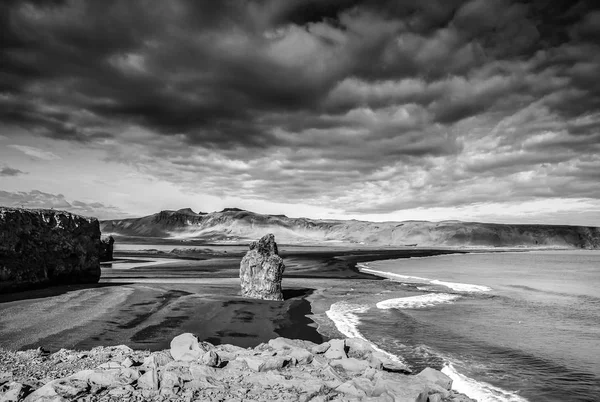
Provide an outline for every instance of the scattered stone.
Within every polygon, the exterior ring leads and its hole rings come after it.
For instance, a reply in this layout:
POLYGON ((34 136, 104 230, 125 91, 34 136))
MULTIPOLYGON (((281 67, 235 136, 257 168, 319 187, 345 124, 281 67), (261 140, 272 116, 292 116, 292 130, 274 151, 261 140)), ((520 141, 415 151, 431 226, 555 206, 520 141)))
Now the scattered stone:
POLYGON ((361 389, 358 389, 353 383, 352 381, 348 381, 335 388, 336 392, 337 391, 353 397, 362 398, 366 396, 366 392, 361 389))
POLYGON ((345 358, 333 360, 330 364, 334 367, 342 367, 345 371, 358 372, 363 372, 369 367, 369 363, 367 361, 361 360, 354 358, 345 358))
POLYGON ((21 400, 29 393, 30 387, 21 383, 12 381, 7 383, 4 383, 0 391, 0 401, 5 402, 16 402, 21 400))
POLYGON ((283 296, 281 288, 282 277, 285 267, 283 260, 278 254, 277 246, 273 234, 264 235, 260 240, 251 243, 250 249, 243 258, 240 265, 241 292, 243 296, 259 299, 270 300, 283 301, 283 296))
POLYGON ((395 361, 390 358, 383 353, 378 351, 375 351, 370 354, 369 362, 372 368, 381 369, 392 372, 405 373, 411 373, 412 371, 407 365, 399 361, 395 361))
POLYGON ((428 402, 442 402, 442 397, 441 395, 436 393, 437 394, 432 394, 428 396, 428 402))
POLYGON ((1 371, 0 374, 0 385, 2 385, 8 382, 11 382, 13 378, 13 374, 11 372, 1 371))
POLYGON ((198 360, 208 350, 205 346, 200 344, 195 336, 190 333, 185 333, 173 338, 170 344, 170 352, 173 359, 181 361, 191 361, 198 360))
POLYGON ((131 385, 126 385, 128 386, 119 387, 111 389, 108 393, 111 396, 121 399, 123 399, 131 395, 135 390, 131 385))
MULTIPOLYGON (((83 369, 61 375, 53 374, 45 378, 23 381, 21 372, 11 363, 0 374, 0 402, 11 401, 117 401, 121 400, 142 401, 269 401, 273 400, 296 401, 435 402, 475 402, 469 398, 450 389, 451 383, 449 378, 437 370, 426 369, 417 375, 386 371, 382 362, 378 360, 378 367, 372 367, 372 360, 381 358, 371 344, 360 339, 335 340, 319 345, 310 342, 278 338, 252 349, 247 349, 226 345, 213 346, 199 341, 189 333, 174 339, 173 349, 182 352, 174 355, 179 358, 191 352, 203 351, 196 360, 173 360, 171 350, 153 353, 129 350, 125 347, 98 347, 86 353, 89 359, 83 369), (136 367, 135 363, 142 361, 143 365, 136 367)), ((47 359, 49 365, 81 364, 80 359, 69 359, 70 355, 77 357, 81 352, 62 350, 47 358, 35 351, 13 352, 7 354, 0 349, 0 363, 14 361, 2 356, 20 357, 27 360, 14 360, 36 366, 47 359)))
POLYGON ((302 348, 294 348, 296 349, 292 349, 289 353, 289 357, 295 359, 297 364, 310 364, 313 360, 313 354, 307 350, 302 348))
POLYGON ((160 389, 161 391, 165 389, 173 390, 178 389, 182 387, 182 380, 175 372, 171 371, 164 371, 160 379, 160 389))
POLYGON ((215 351, 211 350, 204 353, 201 358, 200 361, 204 364, 211 367, 219 367, 221 363, 220 357, 219 356, 215 351))
POLYGON ((329 341, 330 346, 324 354, 325 357, 329 359, 339 359, 347 357, 345 350, 345 341, 341 339, 334 339, 329 341))
POLYGON ((345 345, 348 350, 348 356, 358 358, 364 358, 370 354, 375 351, 371 343, 363 339, 359 338, 349 338, 345 340, 345 345))
POLYGON ((404 401, 427 402, 429 392, 429 388, 427 384, 423 382, 415 376, 404 375, 400 375, 392 373, 380 372, 376 375, 372 396, 378 396, 384 393, 387 393, 394 397, 395 400, 404 401))
MULTIPOLYGON (((313 342, 304 340, 286 339, 288 338, 278 337, 270 340, 266 346, 276 350, 281 351, 298 348, 310 350, 318 345, 313 342)), ((258 345, 254 350, 258 349, 261 345, 258 345)))
POLYGON ((137 364, 135 363, 137 362, 133 361, 130 357, 127 357, 126 359, 121 362, 121 366, 127 368, 131 367, 137 364))
POLYGON ((151 369, 146 372, 139 378, 137 383, 138 387, 143 389, 158 390, 159 388, 158 374, 156 369, 151 369))
POLYGON ((165 365, 174 360, 170 353, 165 351, 160 351, 158 352, 154 352, 149 355, 151 356, 146 357, 143 361, 143 366, 149 368, 157 368, 165 365))
POLYGON ((311 349, 311 352, 314 354, 322 354, 326 352, 330 347, 330 343, 328 342, 324 342, 320 344, 315 346, 311 349))
POLYGON ((427 367, 416 376, 425 380, 425 381, 433 383, 441 387, 446 390, 451 390, 453 380, 448 376, 441 372, 437 370, 427 367))
POLYGON ((110 362, 104 363, 99 366, 98 367, 98 368, 105 369, 119 369, 123 366, 117 362, 111 361, 110 362))

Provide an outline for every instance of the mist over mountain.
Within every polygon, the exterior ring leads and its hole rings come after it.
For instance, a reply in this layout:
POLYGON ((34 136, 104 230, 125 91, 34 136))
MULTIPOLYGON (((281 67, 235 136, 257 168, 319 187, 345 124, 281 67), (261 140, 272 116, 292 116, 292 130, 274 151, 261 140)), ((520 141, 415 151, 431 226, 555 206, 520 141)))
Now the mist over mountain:
POLYGON ((452 221, 431 222, 427 221, 374 222, 351 220, 324 220, 304 218, 290 218, 284 215, 272 215, 260 214, 236 208, 227 208, 218 212, 195 212, 187 207, 176 211, 166 210, 144 217, 101 221, 101 229, 104 234, 145 237, 170 238, 175 240, 196 239, 210 241, 239 241, 254 240, 272 232, 280 243, 294 244, 349 243, 370 246, 407 246, 486 247, 557 247, 600 249, 600 228, 593 227, 557 225, 505 224, 452 221))

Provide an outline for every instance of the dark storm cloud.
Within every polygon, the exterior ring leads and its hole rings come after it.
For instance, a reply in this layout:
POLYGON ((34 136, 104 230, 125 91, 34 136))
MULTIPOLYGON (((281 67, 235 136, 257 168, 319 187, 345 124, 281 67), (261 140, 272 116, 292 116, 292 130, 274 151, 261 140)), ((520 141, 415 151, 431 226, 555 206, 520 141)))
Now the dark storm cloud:
POLYGON ((12 168, 8 166, 5 166, 0 168, 0 176, 8 176, 6 177, 17 176, 22 174, 26 173, 18 169, 12 168))
MULTIPOLYGON (((600 125, 600 48, 597 44, 599 13, 594 1, 431 0, 391 1, 360 0, 222 1, 7 1, 0 4, 1 48, 0 85, 0 118, 3 123, 22 126, 39 135, 107 148, 109 160, 137 164, 156 176, 197 186, 200 175, 203 186, 214 193, 234 191, 249 197, 328 204, 334 199, 350 210, 353 186, 382 198, 371 210, 389 211, 409 205, 450 205, 496 197, 486 180, 493 177, 507 183, 522 180, 504 193, 520 196, 560 195, 561 177, 574 177, 580 182, 568 196, 596 194, 589 190, 594 176, 582 161, 595 165, 600 125), (128 133, 131 126, 147 133, 141 137, 128 133), (136 148, 134 154, 118 149, 121 144, 136 148), (551 178, 536 186, 535 174, 551 178), (444 191, 455 191, 456 197, 442 197, 444 191), (530 176, 514 177, 520 172, 530 172, 530 176), (412 200, 397 201, 407 193, 412 200)), ((368 204, 353 210, 369 211, 368 204)))

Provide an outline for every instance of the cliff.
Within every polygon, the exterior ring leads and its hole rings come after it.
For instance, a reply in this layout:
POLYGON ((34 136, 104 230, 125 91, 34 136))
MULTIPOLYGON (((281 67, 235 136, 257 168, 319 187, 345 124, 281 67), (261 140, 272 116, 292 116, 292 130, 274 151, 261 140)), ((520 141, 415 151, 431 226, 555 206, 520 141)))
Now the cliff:
POLYGON ((273 233, 281 243, 306 243, 319 244, 325 242, 342 242, 378 246, 402 246, 407 245, 460 247, 550 247, 600 249, 600 227, 569 226, 563 225, 503 224, 451 221, 434 222, 422 221, 387 222, 373 222, 350 220, 320 220, 304 218, 289 218, 284 215, 265 215, 233 208, 229 208, 219 212, 205 213, 193 213, 189 209, 177 211, 166 211, 140 218, 102 221, 101 225, 102 231, 117 235, 151 237, 167 237, 177 239, 199 239, 209 241, 245 241, 260 237, 264 232, 273 233))
POLYGON ((100 277, 99 255, 100 239, 99 223, 97 219, 80 216, 63 211, 45 210, 31 210, 0 207, 0 292, 19 290, 55 284, 86 283, 97 283, 100 277))

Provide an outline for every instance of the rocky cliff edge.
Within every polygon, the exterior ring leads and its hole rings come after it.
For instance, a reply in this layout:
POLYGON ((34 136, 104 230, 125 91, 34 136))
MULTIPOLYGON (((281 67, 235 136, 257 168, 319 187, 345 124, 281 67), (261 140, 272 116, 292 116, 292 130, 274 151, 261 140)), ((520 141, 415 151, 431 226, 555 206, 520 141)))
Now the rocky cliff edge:
POLYGON ((278 338, 249 349, 228 345, 215 345, 198 341, 192 334, 186 333, 172 339, 170 350, 155 352, 135 351, 126 346, 98 347, 89 351, 79 352, 62 349, 54 354, 47 354, 43 350, 16 352, 0 351, 0 362, 5 371, 0 373, 0 399, 7 401, 67 401, 71 400, 104 401, 116 400, 237 401, 347 401, 436 402, 443 401, 466 402, 473 400, 452 390, 452 380, 441 372, 428 368, 415 375, 407 375, 407 367, 388 360, 386 356, 362 339, 336 339, 319 344, 307 341, 278 338))

